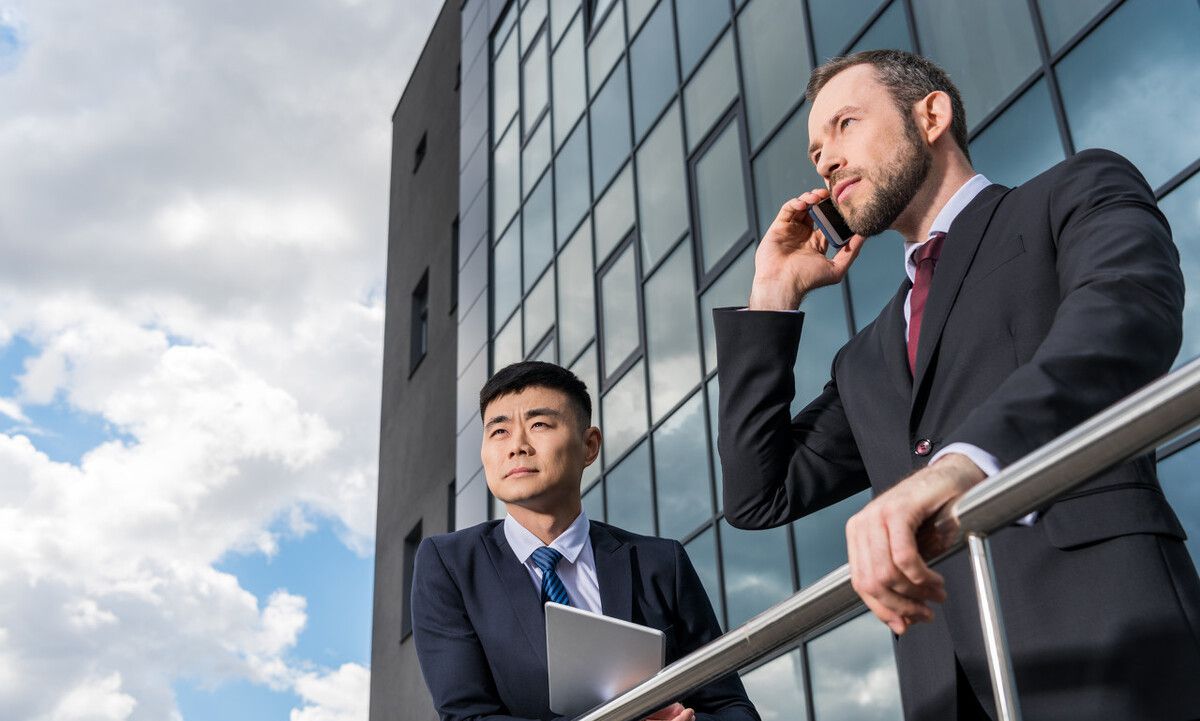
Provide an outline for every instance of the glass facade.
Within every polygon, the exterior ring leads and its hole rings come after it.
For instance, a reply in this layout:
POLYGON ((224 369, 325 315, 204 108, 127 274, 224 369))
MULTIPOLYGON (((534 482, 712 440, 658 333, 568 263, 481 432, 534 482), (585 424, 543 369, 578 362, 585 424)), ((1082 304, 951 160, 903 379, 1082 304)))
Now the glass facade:
MULTIPOLYGON (((975 168, 998 183, 1018 184, 1080 149, 1105 146, 1128 156, 1148 178, 1172 224, 1188 280, 1200 279, 1200 136, 1193 131, 1200 108, 1200 5, 1188 0, 513 0, 494 22, 489 47, 487 226, 490 303, 486 358, 489 372, 521 358, 545 358, 574 369, 593 391, 594 420, 606 433, 602 459, 584 475, 584 504, 590 517, 684 542, 725 629, 736 626, 845 562, 844 521, 868 500, 864 492, 784 528, 750 533, 734 529, 721 518, 721 475, 715 449, 716 384, 711 309, 745 302, 753 275, 753 246, 784 200, 821 183, 807 159, 805 84, 810 67, 838 53, 884 47, 921 50, 946 68, 964 92, 975 168)), ((899 697, 888 632, 868 616, 861 616, 742 672, 764 719, 900 719, 899 697)), ((803 347, 796 368, 797 408, 820 391, 836 350, 876 316, 903 279, 901 240, 890 231, 869 241, 845 283, 809 295, 803 347)), ((1191 531, 1193 555, 1200 535, 1200 499, 1191 480, 1200 465, 1200 447, 1183 440, 1162 451, 1163 487, 1191 531)), ((1200 353, 1200 282, 1189 282, 1181 364, 1200 353)), ((479 435, 460 429, 460 489, 485 494, 476 463, 479 435)), ((466 369, 460 376, 459 395, 474 396, 487 374, 466 369)), ((459 348, 479 348, 480 338, 462 339, 459 348)))

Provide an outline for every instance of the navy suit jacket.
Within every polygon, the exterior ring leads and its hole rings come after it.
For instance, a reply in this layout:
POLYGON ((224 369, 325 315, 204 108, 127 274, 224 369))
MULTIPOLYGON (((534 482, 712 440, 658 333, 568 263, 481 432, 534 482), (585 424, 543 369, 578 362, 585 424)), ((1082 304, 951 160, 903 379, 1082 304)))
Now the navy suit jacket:
MULTIPOLYGON (((443 721, 466 721, 561 718, 549 710, 544 616, 540 596, 526 569, 508 545, 501 521, 489 521, 460 531, 424 539, 417 552, 411 604, 416 652, 434 703, 443 721)), ((720 635, 718 623, 700 581, 682 546, 677 541, 634 534, 593 520, 590 528, 603 614, 665 631, 668 664, 720 635)), ((707 685, 679 701, 696 710, 697 718, 727 721, 759 721, 736 674, 707 685)))

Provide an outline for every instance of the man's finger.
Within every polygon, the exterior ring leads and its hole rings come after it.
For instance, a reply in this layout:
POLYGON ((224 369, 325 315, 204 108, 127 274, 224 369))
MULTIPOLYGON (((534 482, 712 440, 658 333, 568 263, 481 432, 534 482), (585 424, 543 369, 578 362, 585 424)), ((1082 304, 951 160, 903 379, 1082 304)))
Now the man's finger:
POLYGON ((924 604, 923 593, 910 584, 899 568, 893 562, 893 555, 887 523, 883 515, 878 515, 865 531, 868 538, 868 550, 870 554, 869 571, 871 577, 865 587, 867 592, 896 615, 919 620, 930 620, 932 611, 924 604))
POLYGON ((839 279, 843 277, 858 256, 866 239, 856 233, 849 240, 830 260, 839 279))
POLYGON ((915 532, 908 526, 900 522, 888 523, 888 530, 892 559, 895 566, 905 577, 909 583, 893 585, 893 589, 904 595, 923 600, 941 602, 945 600, 944 579, 929 567, 921 556, 915 538, 915 532))

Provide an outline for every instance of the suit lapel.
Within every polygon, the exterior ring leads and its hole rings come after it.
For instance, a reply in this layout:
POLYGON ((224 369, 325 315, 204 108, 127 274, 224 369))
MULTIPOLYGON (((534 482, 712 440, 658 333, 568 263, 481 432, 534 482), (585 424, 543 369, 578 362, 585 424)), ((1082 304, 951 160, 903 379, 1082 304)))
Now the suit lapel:
POLYGON ((592 521, 590 525, 589 534, 592 543, 602 608, 604 615, 632 622, 632 565, 630 561, 630 546, 617 539, 606 526, 592 521))
POLYGON ((913 408, 939 342, 949 314, 967 272, 974 258, 993 213, 1008 189, 994 184, 981 191, 967 206, 952 223, 935 270, 922 321, 913 385, 913 408))
POLYGON ((484 536, 484 544, 499 578, 501 593, 509 602, 535 655, 545 666, 546 660, 546 641, 544 615, 539 594, 531 581, 528 570, 518 559, 508 544, 503 531, 503 523, 499 523, 484 536))
POLYGON ((887 375, 890 380, 901 392, 904 399, 910 397, 912 388, 912 376, 908 367, 906 327, 904 316, 904 304, 912 283, 906 279, 902 283, 896 295, 880 315, 878 326, 887 375))

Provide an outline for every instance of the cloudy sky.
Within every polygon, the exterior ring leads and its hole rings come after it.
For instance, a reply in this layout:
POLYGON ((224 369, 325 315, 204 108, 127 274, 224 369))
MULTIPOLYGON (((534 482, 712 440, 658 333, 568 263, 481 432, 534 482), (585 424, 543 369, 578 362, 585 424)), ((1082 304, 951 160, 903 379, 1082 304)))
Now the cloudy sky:
POLYGON ((0 721, 215 720, 361 721, 366 718, 391 114, 441 4, 436 0, 0 0, 0 721))

